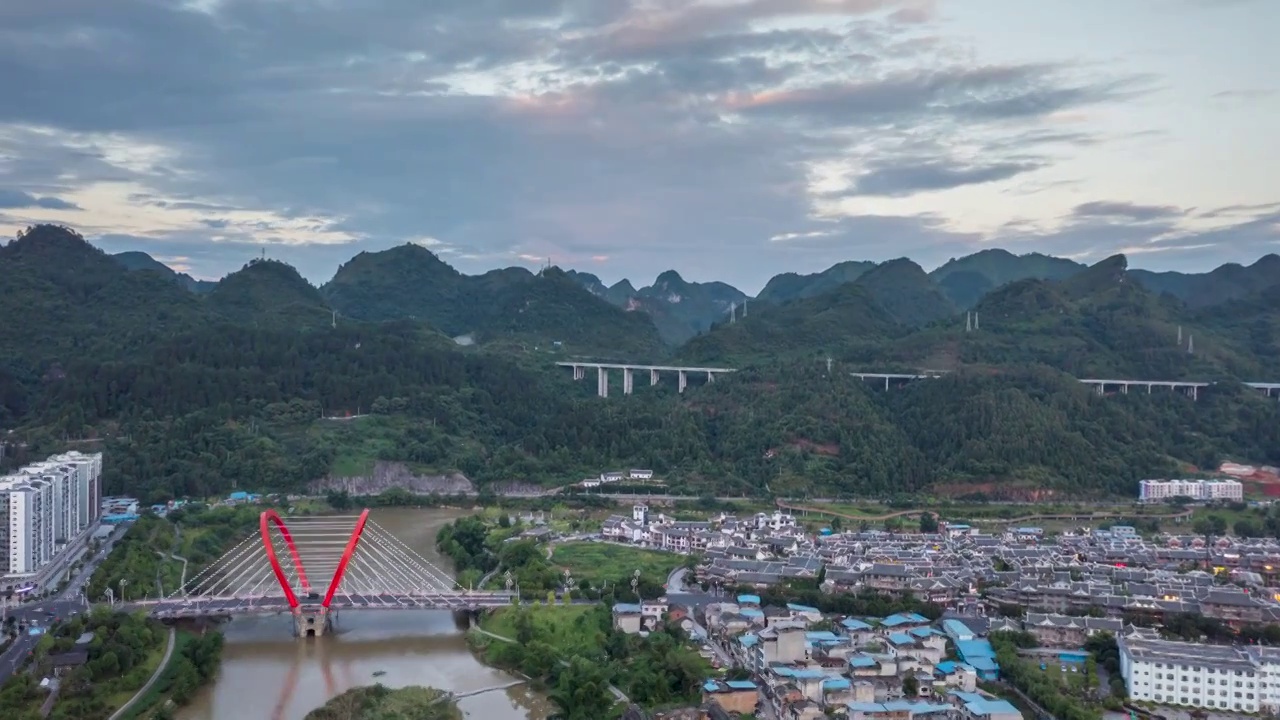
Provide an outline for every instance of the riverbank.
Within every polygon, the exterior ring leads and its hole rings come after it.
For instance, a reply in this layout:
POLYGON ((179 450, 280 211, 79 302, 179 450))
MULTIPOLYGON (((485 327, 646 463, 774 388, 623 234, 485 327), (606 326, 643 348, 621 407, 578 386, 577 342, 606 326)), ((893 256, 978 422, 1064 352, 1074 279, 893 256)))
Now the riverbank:
POLYGON ((175 648, 177 633, 175 629, 171 627, 168 632, 167 642, 164 653, 158 665, 146 683, 118 710, 110 716, 109 720, 120 720, 127 717, 135 717, 130 714, 139 704, 140 700, 150 692, 157 682, 167 671, 175 648))
POLYGON ((165 658, 149 683, 140 690, 128 704, 109 720, 159 720, 189 702, 198 691, 217 677, 221 661, 223 637, 220 631, 211 629, 200 631, 170 629, 172 642, 165 658))
POLYGON ((701 685, 714 672, 678 629, 661 626, 645 637, 623 633, 613 627, 611 610, 603 604, 589 605, 539 604, 498 609, 485 614, 469 636, 470 645, 486 662, 521 673, 547 688, 561 714, 606 717, 618 705, 634 702, 650 709, 697 702, 701 685))

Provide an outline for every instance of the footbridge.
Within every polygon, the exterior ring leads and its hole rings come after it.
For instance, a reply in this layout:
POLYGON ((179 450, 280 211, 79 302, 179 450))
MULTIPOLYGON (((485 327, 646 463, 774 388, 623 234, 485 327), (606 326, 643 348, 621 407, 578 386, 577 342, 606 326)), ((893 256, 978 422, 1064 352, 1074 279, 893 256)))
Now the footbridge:
POLYGON ((258 532, 246 538, 185 583, 182 588, 163 598, 121 604, 127 609, 144 610, 159 618, 186 618, 246 614, 287 613, 293 617, 297 636, 320 635, 329 630, 338 609, 400 610, 429 608, 469 611, 512 604, 515 593, 474 591, 459 587, 451 577, 372 520, 367 509, 356 516, 320 516, 283 518, 272 509, 261 513, 258 532))
POLYGON ((661 374, 676 374, 678 392, 683 393, 687 388, 690 375, 705 377, 706 382, 714 382, 716 376, 736 372, 734 368, 609 363, 575 362, 557 362, 557 366, 572 368, 574 381, 584 379, 588 369, 595 369, 597 376, 597 394, 601 397, 608 397, 610 371, 622 371, 622 391, 625 396, 633 393, 635 373, 648 372, 650 386, 658 385, 661 374))

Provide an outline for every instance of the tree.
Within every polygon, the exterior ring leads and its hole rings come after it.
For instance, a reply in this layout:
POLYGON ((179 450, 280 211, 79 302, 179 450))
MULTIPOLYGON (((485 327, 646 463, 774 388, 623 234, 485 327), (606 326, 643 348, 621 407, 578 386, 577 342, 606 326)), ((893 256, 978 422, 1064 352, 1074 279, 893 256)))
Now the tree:
POLYGON ((925 512, 920 515, 919 526, 920 532, 929 534, 938 532, 938 520, 936 514, 925 512))
POLYGON ((617 702, 609 688, 609 683, 604 668, 584 658, 576 657, 569 661, 569 666, 560 669, 554 685, 547 697, 558 709, 552 716, 552 720, 597 720, 611 715, 617 702))
POLYGON ((904 695, 908 698, 913 698, 919 696, 919 682, 914 674, 909 674, 902 680, 902 690, 904 695))
POLYGON ((338 491, 330 490, 326 496, 327 501, 332 508, 339 511, 348 509, 351 505, 351 499, 348 492, 345 490, 338 491))

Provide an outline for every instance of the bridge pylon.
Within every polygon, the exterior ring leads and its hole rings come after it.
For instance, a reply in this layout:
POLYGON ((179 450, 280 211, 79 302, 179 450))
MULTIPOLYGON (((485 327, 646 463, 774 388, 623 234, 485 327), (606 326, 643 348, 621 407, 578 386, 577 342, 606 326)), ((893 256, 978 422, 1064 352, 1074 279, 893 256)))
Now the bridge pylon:
POLYGON ((301 605, 293 615, 294 619, 294 633, 297 638, 319 637, 328 633, 333 627, 333 617, 328 608, 322 605, 301 605))

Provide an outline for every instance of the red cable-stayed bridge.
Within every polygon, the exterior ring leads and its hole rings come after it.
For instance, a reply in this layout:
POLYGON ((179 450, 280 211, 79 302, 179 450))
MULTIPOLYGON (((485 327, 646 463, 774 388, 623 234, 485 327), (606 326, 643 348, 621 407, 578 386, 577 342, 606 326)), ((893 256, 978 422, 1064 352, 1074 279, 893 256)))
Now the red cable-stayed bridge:
POLYGON ((183 587, 162 598, 125 603, 128 608, 143 609, 159 618, 187 618, 244 614, 291 613, 298 635, 321 634, 330 626, 334 612, 340 609, 424 609, 474 610, 511 605, 516 593, 496 591, 475 591, 462 588, 449 575, 369 518, 367 508, 357 516, 301 516, 284 519, 273 510, 261 512, 259 532, 246 538, 185 583, 183 587))

